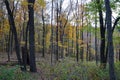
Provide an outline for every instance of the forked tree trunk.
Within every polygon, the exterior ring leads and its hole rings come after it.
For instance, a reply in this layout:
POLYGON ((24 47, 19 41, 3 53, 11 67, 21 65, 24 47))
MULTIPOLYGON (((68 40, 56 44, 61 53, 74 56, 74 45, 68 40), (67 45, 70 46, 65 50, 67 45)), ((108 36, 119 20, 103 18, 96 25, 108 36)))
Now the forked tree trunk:
POLYGON ((112 20, 111 15, 112 11, 111 13, 110 1, 108 0, 103 0, 105 1, 106 15, 106 21, 107 29, 107 33, 108 47, 109 61, 109 72, 110 80, 116 80, 115 72, 114 67, 114 49, 113 44, 112 31, 112 20))
POLYGON ((20 45, 18 41, 18 38, 16 29, 14 20, 13 15, 13 14, 10 8, 9 3, 7 0, 4 0, 4 4, 5 3, 8 14, 8 21, 9 19, 10 28, 12 31, 14 36, 15 44, 15 49, 18 61, 18 62, 21 66, 21 62, 20 49, 20 45))
POLYGON ((97 2, 99 14, 99 18, 100 26, 100 34, 101 38, 100 49, 100 59, 101 65, 99 65, 103 68, 107 67, 106 66, 106 59, 105 55, 106 57, 105 52, 105 29, 106 29, 104 25, 103 18, 102 8, 101 5, 102 7, 100 0, 96 0, 97 2))

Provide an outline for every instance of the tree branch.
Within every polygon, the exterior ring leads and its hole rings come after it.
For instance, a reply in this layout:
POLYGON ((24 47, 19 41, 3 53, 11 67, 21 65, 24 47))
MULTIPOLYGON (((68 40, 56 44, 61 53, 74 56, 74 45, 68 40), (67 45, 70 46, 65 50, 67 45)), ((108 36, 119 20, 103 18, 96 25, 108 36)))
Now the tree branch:
POLYGON ((115 28, 117 24, 120 19, 120 17, 118 17, 115 21, 115 22, 112 29, 112 33, 113 33, 115 28))

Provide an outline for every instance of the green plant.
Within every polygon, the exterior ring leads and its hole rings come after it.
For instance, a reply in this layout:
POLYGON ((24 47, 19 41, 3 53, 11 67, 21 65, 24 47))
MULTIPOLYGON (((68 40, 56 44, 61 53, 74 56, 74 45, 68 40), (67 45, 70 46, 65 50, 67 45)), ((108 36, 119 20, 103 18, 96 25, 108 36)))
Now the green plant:
POLYGON ((22 72, 19 67, 20 66, 9 67, 11 66, 1 66, 0 69, 0 80, 33 80, 30 74, 31 73, 26 72, 22 72))

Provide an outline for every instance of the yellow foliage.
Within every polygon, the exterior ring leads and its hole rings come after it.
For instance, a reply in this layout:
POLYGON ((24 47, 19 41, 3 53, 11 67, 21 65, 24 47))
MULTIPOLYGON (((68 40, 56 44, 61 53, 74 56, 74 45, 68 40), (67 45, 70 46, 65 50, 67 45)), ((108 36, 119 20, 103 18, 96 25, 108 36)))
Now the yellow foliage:
POLYGON ((83 42, 83 41, 79 39, 78 42, 78 44, 82 44, 83 42))
POLYGON ((61 41, 58 41, 58 46, 61 47, 62 47, 61 41))
POLYGON ((5 19, 5 24, 3 30, 4 33, 8 33, 10 29, 9 24, 10 23, 6 20, 5 19))
POLYGON ((38 0, 35 2, 39 3, 42 8, 44 8, 46 5, 45 0, 38 0))
POLYGON ((90 49, 92 54, 95 55, 95 50, 92 48, 90 49))
POLYGON ((79 46, 82 47, 84 48, 88 46, 86 44, 82 44, 82 45, 79 46))
POLYGON ((47 27, 48 31, 45 37, 46 48, 48 48, 50 44, 51 33, 49 27, 47 27))
POLYGON ((72 39, 73 37, 73 26, 69 25, 65 28, 65 33, 67 36, 67 38, 72 39))
POLYGON ((28 2, 25 0, 23 1, 21 1, 21 5, 25 7, 28 6, 28 2))

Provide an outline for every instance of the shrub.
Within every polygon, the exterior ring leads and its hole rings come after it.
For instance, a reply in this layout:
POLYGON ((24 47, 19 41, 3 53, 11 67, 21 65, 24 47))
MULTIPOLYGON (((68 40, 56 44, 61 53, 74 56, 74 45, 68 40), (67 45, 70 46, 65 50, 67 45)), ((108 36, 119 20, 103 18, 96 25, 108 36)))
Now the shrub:
POLYGON ((0 69, 0 80, 32 80, 31 77, 30 73, 26 72, 22 72, 19 68, 19 66, 12 67, 8 66, 1 66, 0 69))

